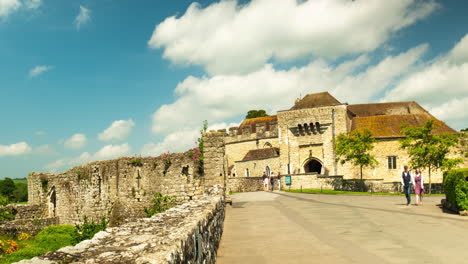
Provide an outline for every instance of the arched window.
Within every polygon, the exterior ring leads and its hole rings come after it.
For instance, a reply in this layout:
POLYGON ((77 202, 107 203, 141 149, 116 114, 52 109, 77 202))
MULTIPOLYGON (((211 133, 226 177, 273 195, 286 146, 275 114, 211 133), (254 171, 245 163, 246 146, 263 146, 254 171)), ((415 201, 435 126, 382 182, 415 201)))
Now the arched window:
POLYGON ((314 158, 311 159, 305 163, 304 167, 304 171, 307 173, 314 173, 321 174, 322 172, 322 165, 320 161, 314 158))
POLYGON ((270 142, 266 142, 263 147, 264 148, 272 148, 272 144, 270 142))
POLYGON ((271 174, 270 167, 268 166, 266 166, 265 171, 267 176, 270 176, 271 174))
POLYGON ((245 177, 249 177, 250 175, 249 169, 247 167, 245 170, 245 177))

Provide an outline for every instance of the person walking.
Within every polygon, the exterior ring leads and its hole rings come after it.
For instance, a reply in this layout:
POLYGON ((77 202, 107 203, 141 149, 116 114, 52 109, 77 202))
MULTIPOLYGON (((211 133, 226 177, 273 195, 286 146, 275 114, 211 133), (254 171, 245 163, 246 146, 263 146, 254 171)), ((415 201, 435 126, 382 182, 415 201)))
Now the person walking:
POLYGON ((416 205, 422 205, 422 197, 424 193, 424 181, 423 176, 420 169, 419 168, 415 170, 415 175, 414 180, 415 184, 414 188, 416 196, 416 205))
POLYGON ((280 192, 281 188, 281 176, 279 171, 277 177, 278 185, 278 189, 280 192))
POLYGON ((264 188, 264 191, 267 191, 268 189, 268 177, 267 177, 265 172, 263 172, 263 176, 262 176, 264 188))
POLYGON ((268 177, 270 177, 271 191, 274 191, 274 186, 275 178, 273 174, 273 173, 268 177))
POLYGON ((404 171, 402 173, 401 182, 403 186, 405 195, 407 200, 407 205, 408 207, 411 203, 411 188, 413 183, 414 185, 414 180, 411 175, 411 174, 408 169, 408 166, 405 165, 404 167, 404 171))

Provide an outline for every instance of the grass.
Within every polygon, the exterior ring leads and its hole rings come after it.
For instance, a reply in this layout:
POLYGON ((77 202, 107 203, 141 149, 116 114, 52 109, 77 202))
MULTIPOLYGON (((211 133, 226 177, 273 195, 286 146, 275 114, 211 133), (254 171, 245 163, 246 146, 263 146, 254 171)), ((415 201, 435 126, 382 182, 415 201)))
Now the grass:
MULTIPOLYGON (((287 190, 286 188, 285 192, 298 193, 303 193, 322 194, 345 195, 372 195, 393 196, 404 196, 404 194, 402 193, 392 193, 372 192, 374 193, 368 192, 360 192, 342 191, 323 189, 324 190, 318 189, 297 189, 287 190)), ((445 194, 426 194, 423 196, 445 196, 445 194)))

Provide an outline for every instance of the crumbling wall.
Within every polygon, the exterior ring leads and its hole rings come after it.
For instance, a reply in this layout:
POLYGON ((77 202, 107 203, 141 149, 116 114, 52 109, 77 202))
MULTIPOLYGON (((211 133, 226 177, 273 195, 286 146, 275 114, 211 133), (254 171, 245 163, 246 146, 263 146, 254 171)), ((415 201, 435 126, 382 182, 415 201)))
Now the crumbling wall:
POLYGON ((204 180, 198 171, 198 164, 192 160, 189 152, 172 154, 168 157, 163 155, 158 157, 132 158, 122 158, 114 160, 92 162, 85 165, 73 168, 66 172, 59 174, 31 173, 28 177, 28 195, 30 204, 46 204, 47 217, 57 217, 59 224, 74 224, 81 221, 84 216, 96 220, 102 217, 112 218, 111 212, 117 213, 130 219, 144 216, 144 207, 150 207, 153 194, 158 193, 176 197, 180 203, 201 198, 204 192, 204 180), (121 208, 117 211, 112 208, 121 208))
POLYGON ((210 264, 216 262, 216 254, 222 234, 225 213, 224 209, 225 203, 223 195, 214 196, 206 196, 199 200, 186 203, 149 218, 143 218, 119 227, 109 228, 95 235, 92 240, 86 240, 72 247, 66 247, 54 252, 50 252, 42 256, 18 262, 23 264, 30 263, 104 263, 205 263, 210 264))

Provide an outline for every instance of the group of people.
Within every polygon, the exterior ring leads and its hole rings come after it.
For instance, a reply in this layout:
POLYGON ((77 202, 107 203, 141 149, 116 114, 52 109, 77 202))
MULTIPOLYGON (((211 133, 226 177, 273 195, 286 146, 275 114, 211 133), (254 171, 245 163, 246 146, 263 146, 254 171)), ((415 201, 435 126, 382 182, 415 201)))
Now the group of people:
POLYGON ((407 201, 407 205, 408 207, 411 203, 411 190, 413 189, 416 195, 416 205, 422 205, 422 199, 424 192, 425 194, 424 188, 424 184, 423 175, 421 174, 421 170, 417 168, 414 173, 415 173, 414 177, 412 176, 410 170, 409 172, 408 166, 404 166, 404 170, 402 173, 401 181, 407 201))
POLYGON ((264 171, 263 174, 262 178, 263 178, 264 191, 267 191, 271 189, 271 191, 274 191, 275 185, 275 181, 277 181, 278 185, 278 190, 281 190, 281 177, 279 171, 277 175, 278 176, 274 176, 274 173, 271 173, 268 177, 264 171))

